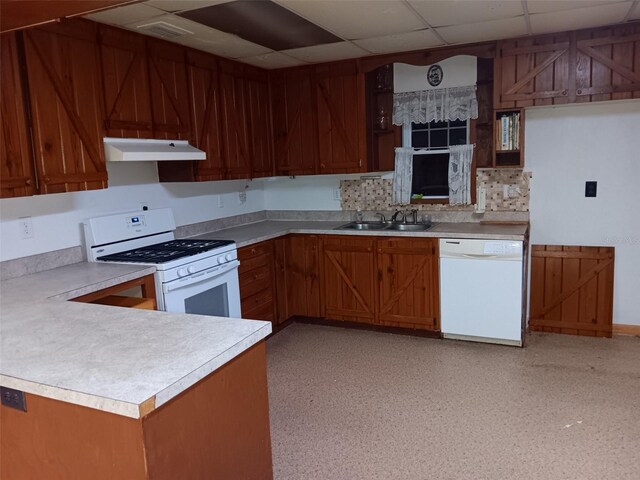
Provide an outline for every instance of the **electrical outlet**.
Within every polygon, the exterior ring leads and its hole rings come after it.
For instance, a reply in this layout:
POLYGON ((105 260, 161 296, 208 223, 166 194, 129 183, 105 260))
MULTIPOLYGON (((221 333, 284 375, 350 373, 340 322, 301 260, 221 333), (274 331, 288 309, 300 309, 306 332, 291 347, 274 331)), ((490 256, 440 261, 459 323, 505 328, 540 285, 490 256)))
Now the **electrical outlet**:
POLYGON ((26 401, 25 397, 24 392, 9 388, 5 387, 0 387, 0 393, 1 401, 2 405, 19 410, 26 412, 27 410, 26 405, 26 401))
POLYGON ((333 200, 337 201, 341 201, 341 191, 340 187, 337 187, 333 189, 333 200))
POLYGON ((34 237, 34 230, 32 221, 32 217, 22 217, 18 219, 19 223, 20 235, 21 239, 29 239, 34 237))
POLYGON ((245 190, 238 192, 238 200, 240 205, 246 203, 247 199, 247 193, 245 190))
POLYGON ((224 206, 224 199, 222 195, 218 195, 217 200, 218 206, 219 208, 223 208, 224 206))

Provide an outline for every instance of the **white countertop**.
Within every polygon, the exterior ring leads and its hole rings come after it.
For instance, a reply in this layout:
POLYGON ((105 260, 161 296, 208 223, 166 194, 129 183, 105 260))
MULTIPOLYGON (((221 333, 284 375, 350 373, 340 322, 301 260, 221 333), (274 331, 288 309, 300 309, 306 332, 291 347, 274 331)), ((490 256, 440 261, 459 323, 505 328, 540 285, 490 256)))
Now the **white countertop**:
POLYGON ((140 418, 188 388, 271 333, 270 322, 161 312, 64 301, 153 273, 154 267, 134 265, 81 263, 1 282, 1 320, 0 385, 38 395, 134 418, 140 418))
POLYGON ((524 240, 529 225, 513 224, 448 223, 436 223, 429 230, 418 232, 401 232, 393 230, 374 230, 368 231, 346 230, 335 230, 335 228, 350 222, 340 221, 283 221, 267 220, 202 234, 192 238, 228 240, 233 240, 241 247, 289 234, 319 234, 342 235, 381 236, 397 236, 443 238, 459 238, 509 240, 524 240))

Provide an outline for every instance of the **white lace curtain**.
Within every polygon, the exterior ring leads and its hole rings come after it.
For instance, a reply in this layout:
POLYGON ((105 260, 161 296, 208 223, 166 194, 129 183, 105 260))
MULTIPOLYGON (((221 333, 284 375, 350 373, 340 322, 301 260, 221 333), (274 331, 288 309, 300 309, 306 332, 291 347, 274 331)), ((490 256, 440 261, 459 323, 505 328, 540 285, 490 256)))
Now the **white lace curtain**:
POLYGON ((392 204, 397 205, 405 205, 410 203, 412 182, 414 148, 397 147, 395 150, 395 169, 393 179, 392 204))
POLYGON ((448 176, 449 192, 449 204, 464 204, 466 205, 471 203, 471 168, 473 153, 473 145, 458 145, 449 147, 450 151, 448 176))
POLYGON ((393 117, 393 125, 400 125, 412 123, 427 123, 434 121, 478 119, 478 105, 476 95, 476 87, 474 86, 455 87, 394 94, 393 117))

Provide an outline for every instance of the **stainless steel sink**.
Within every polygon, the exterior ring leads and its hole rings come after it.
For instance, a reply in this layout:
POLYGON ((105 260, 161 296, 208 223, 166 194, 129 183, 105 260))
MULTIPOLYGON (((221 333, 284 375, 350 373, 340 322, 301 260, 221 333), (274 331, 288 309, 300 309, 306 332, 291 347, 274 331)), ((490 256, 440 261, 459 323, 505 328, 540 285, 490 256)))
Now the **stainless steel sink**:
POLYGON ((378 222, 352 222, 338 227, 335 229, 364 230, 383 230, 389 227, 391 223, 385 222, 386 223, 378 222))
POLYGON ((432 226, 429 224, 413 224, 395 223, 390 225, 387 229, 389 230, 406 231, 423 231, 427 230, 432 226))
POLYGON ((406 231, 425 231, 431 228, 431 224, 410 224, 386 222, 353 222, 334 228, 337 230, 371 230, 378 231, 383 230, 406 231))

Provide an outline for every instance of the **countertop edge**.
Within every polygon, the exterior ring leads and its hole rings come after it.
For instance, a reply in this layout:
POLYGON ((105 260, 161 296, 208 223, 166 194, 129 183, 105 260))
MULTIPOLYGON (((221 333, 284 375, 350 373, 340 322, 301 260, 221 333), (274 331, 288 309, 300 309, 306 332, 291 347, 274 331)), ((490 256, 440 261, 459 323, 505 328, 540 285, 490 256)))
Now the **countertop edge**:
MULTIPOLYGON (((353 236, 401 237, 445 238, 508 240, 522 241, 526 238, 527 234, 502 234, 498 233, 494 234, 465 233, 453 232, 442 232, 430 230, 422 232, 374 231, 341 230, 333 229, 309 228, 290 228, 285 226, 282 230, 268 234, 260 235, 250 239, 237 242, 237 248, 240 248, 292 234, 342 235, 353 236)), ((221 230, 198 235, 207 235, 212 236, 221 230)))
POLYGON ((197 369, 183 377, 173 384, 156 394, 155 399, 155 409, 163 405, 207 376, 217 370, 228 362, 235 358, 266 338, 272 331, 271 323, 267 323, 245 338, 216 357, 215 357, 197 369))

